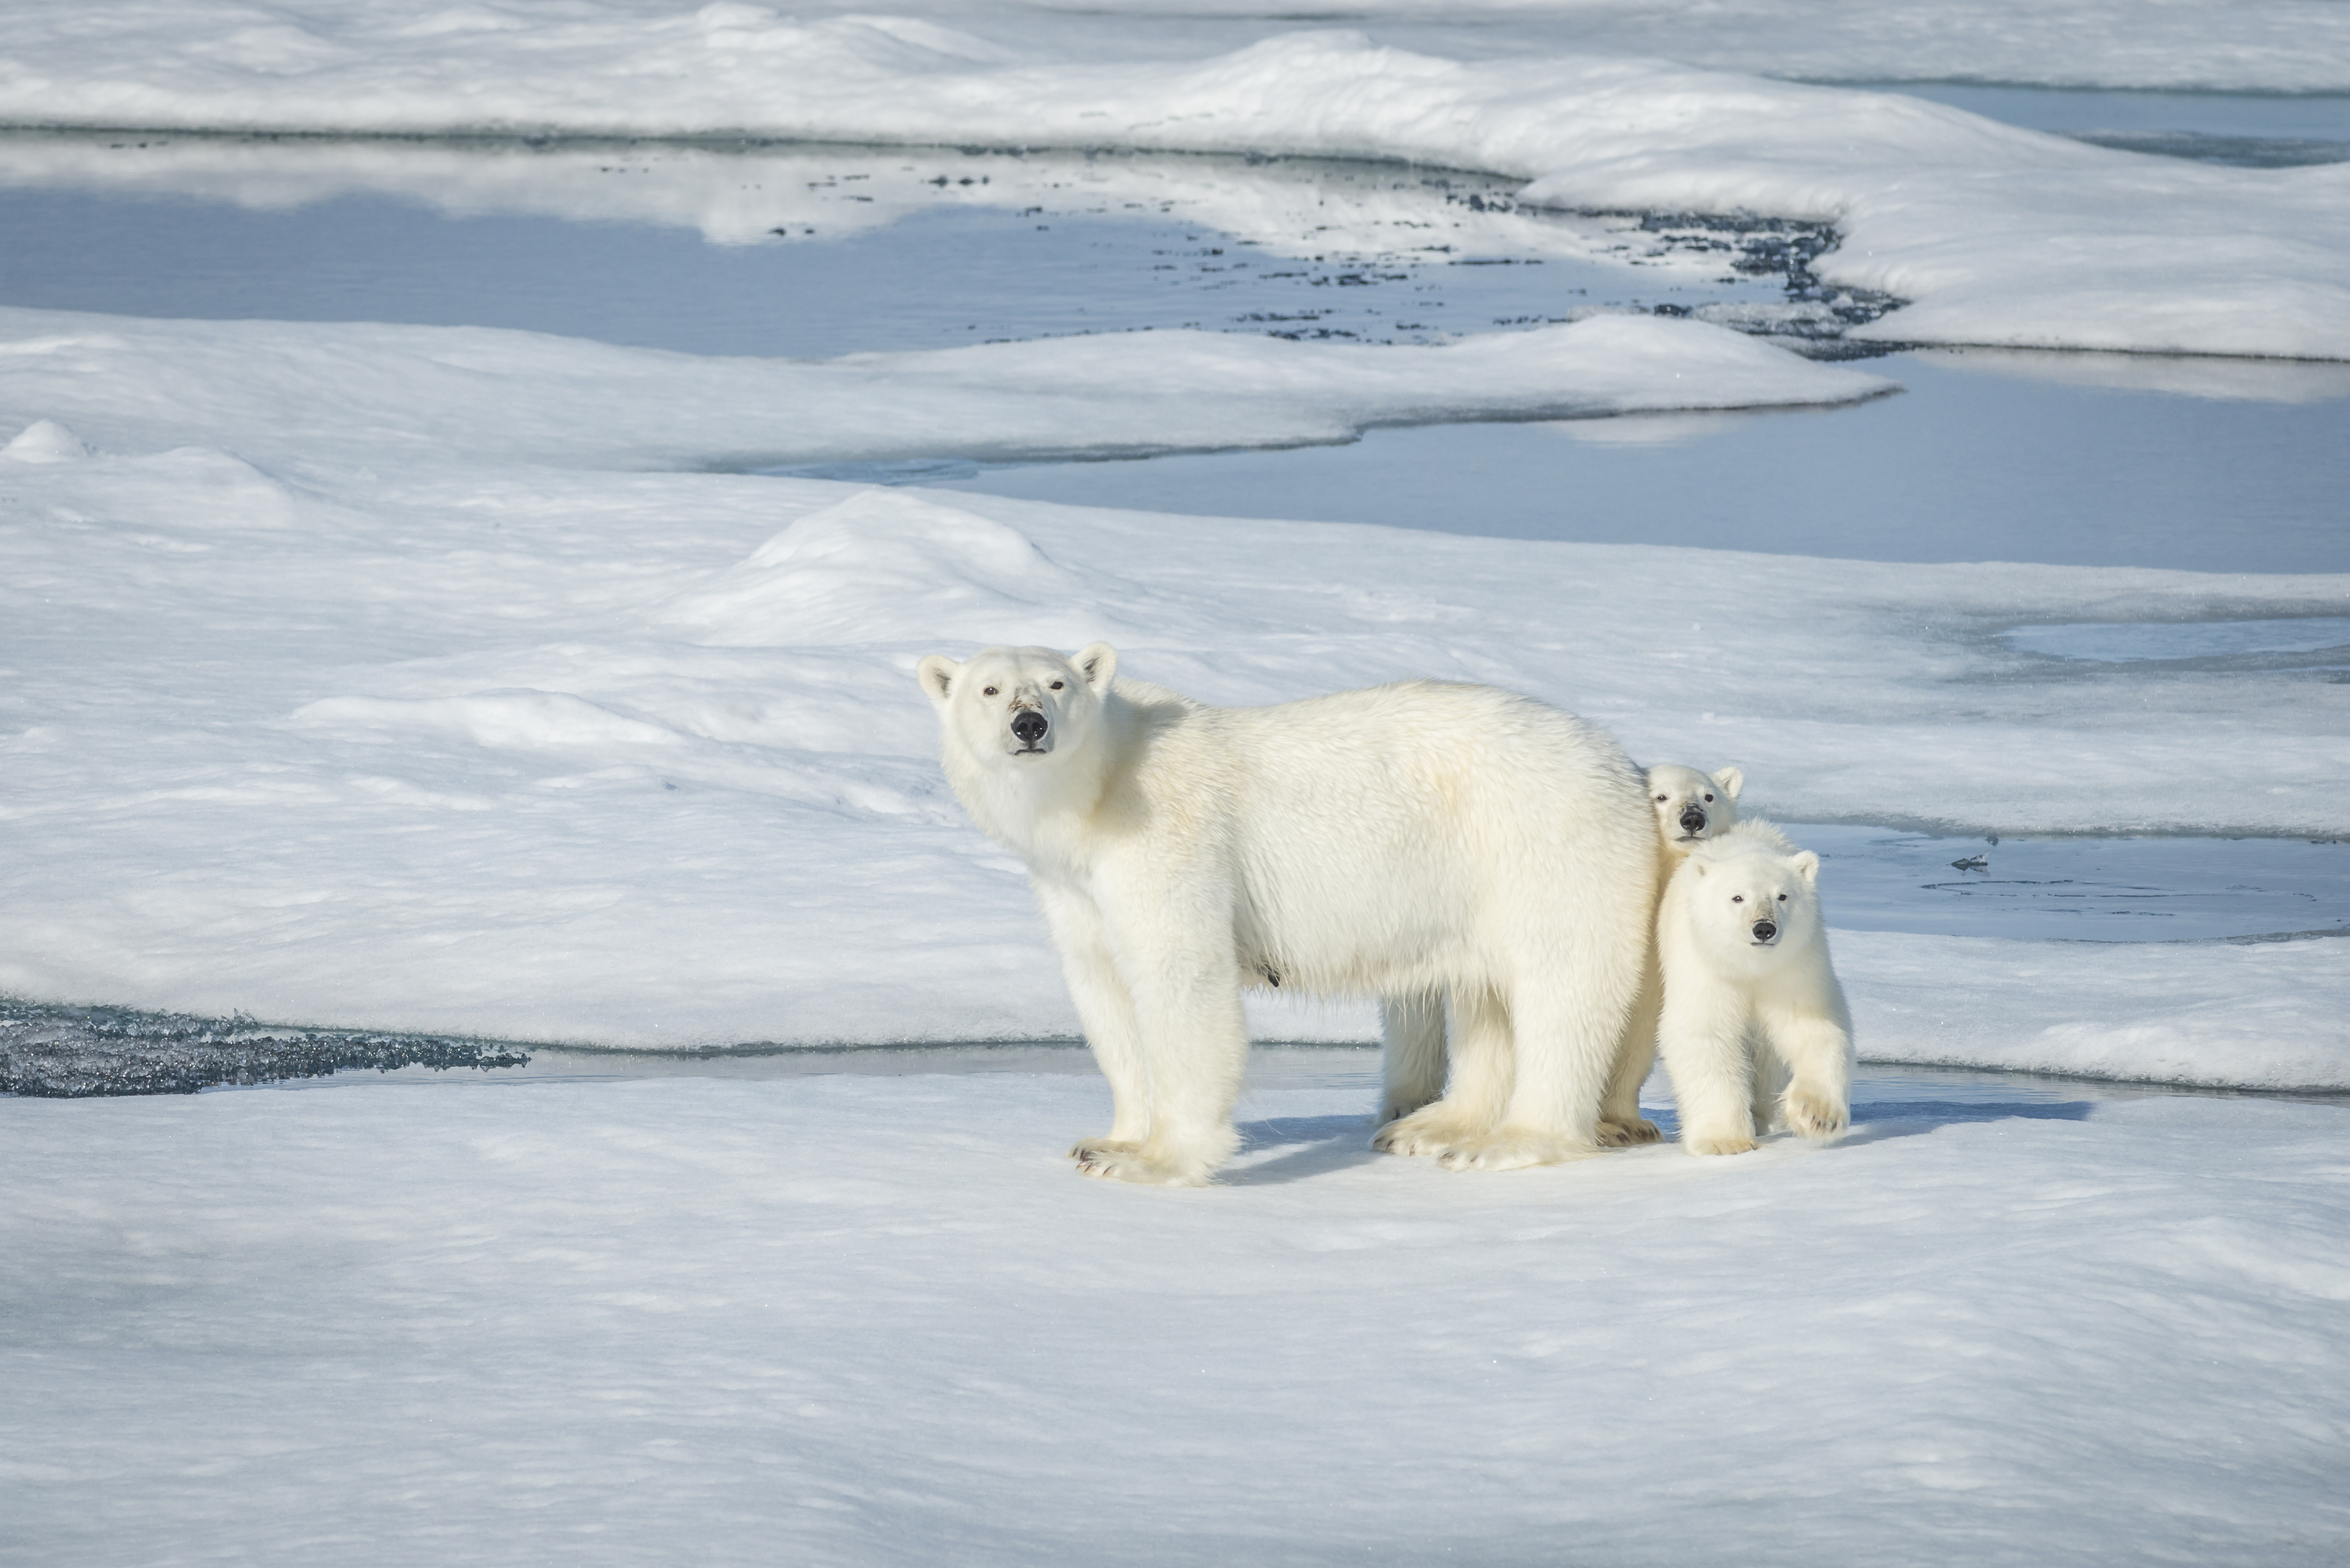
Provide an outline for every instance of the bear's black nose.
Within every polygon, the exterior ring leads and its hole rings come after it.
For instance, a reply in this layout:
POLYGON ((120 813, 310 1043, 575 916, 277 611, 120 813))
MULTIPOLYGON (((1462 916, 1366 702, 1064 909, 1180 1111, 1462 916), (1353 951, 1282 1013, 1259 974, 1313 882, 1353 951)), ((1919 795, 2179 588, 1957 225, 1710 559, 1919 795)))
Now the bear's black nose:
POLYGON ((1707 820, 1706 815, 1700 806, 1691 804, 1684 808, 1679 817, 1679 825, 1684 834, 1694 836, 1704 829, 1707 820))
POLYGON ((1775 923, 1767 919, 1755 922, 1752 928, 1753 939, 1759 942, 1768 942, 1773 940, 1779 931, 1775 923))
POLYGON ((1045 734, 1049 722, 1042 713, 1033 710, 1024 710, 1014 715, 1010 726, 1013 732, 1024 744, 1034 745, 1045 734))

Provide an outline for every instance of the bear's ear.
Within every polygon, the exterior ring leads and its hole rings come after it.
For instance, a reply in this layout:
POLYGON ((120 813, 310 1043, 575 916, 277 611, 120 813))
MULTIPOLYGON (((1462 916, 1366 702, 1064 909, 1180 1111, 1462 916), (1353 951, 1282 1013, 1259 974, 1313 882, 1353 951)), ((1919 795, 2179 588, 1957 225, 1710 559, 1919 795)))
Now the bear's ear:
POLYGON ((951 696, 955 680, 962 674, 963 667, 942 655, 934 654, 921 659, 917 667, 918 679, 935 707, 943 711, 951 696))
POLYGON ((1719 769, 1712 776, 1722 792, 1734 801, 1739 796, 1743 782, 1742 772, 1734 765, 1719 769))
POLYGON ((1107 643, 1097 642, 1087 646, 1073 656, 1071 662, 1097 697, 1107 697, 1115 676, 1118 655, 1107 643))
POLYGON ((1809 851, 1802 851, 1792 857, 1792 863, 1806 882, 1816 884, 1820 860, 1817 855, 1809 851))

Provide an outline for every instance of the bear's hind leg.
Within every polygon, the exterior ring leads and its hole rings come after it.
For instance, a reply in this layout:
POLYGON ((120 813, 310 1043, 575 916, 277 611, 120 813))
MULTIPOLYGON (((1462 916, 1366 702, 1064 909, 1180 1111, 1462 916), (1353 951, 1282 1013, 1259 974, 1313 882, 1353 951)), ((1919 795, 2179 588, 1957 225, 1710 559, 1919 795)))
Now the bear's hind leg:
POLYGON ((1638 1096, 1655 1062, 1658 1019, 1661 1005, 1661 980, 1652 954, 1633 1012, 1618 1044, 1607 1089, 1602 1101, 1596 1130, 1598 1142, 1604 1147, 1626 1147, 1660 1141, 1661 1134, 1656 1124, 1641 1115, 1638 1096))
POLYGON ((1484 987, 1461 986, 1451 992, 1451 1083, 1444 1097, 1379 1128, 1371 1142, 1376 1149, 1405 1156, 1440 1156, 1460 1144, 1482 1137, 1500 1119, 1513 1085, 1513 1026, 1507 1009, 1498 995, 1484 987))
POLYGON ((1516 986, 1507 1004, 1513 1025, 1514 1078, 1501 1123, 1474 1137, 1460 1140, 1442 1154, 1447 1169, 1508 1169, 1581 1158, 1597 1152, 1596 1113, 1615 1061, 1632 997, 1596 987, 1580 994, 1557 973, 1544 971, 1516 986))
POLYGON ((1446 1046, 1444 996, 1439 992, 1401 994, 1382 999, 1381 1009, 1383 1044, 1383 1096, 1375 1125, 1381 1127, 1402 1118, 1441 1098, 1445 1088, 1446 1046))

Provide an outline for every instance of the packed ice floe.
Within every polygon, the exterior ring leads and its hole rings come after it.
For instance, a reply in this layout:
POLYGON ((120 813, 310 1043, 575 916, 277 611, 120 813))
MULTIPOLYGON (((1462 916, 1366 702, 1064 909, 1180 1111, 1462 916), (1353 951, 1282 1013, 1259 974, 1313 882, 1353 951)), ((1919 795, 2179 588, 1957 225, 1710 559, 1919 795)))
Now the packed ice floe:
POLYGON ((2349 1127, 2338 1107, 2211 1098, 1921 1103, 1868 1095, 1847 1142, 1700 1161, 1668 1146, 1481 1180, 1364 1149, 1356 1096, 1306 1088, 1258 1092, 1242 1111, 1249 1142, 1223 1186, 1194 1193, 1113 1189, 1070 1179, 1057 1150, 1107 1116, 1097 1079, 996 1073, 979 1076, 423 1084, 105 1101, 3 1101, 0 1452, 12 1461, 5 1540, 26 1562, 235 1561, 265 1564, 763 1563, 1030 1564, 1123 1550, 1159 1563, 1427 1561, 1682 1563, 2334 1563, 2350 1542, 2339 1469, 2350 1376, 2340 1351, 2349 1127))
MULTIPOLYGON (((1222 702, 1263 701, 1420 674, 1526 690, 1608 724, 1639 758, 1742 765, 1773 815, 1995 831, 2344 834, 2345 686, 2307 680, 2287 704, 2261 670, 2065 660, 2009 645, 2013 626, 2340 616, 2345 580, 2006 566, 1911 566, 1133 514, 677 469, 955 434, 978 452, 1016 441, 1146 445, 1192 430, 1327 440, 1413 383, 1349 371, 1383 356, 1523 355, 1535 405, 1638 406, 1750 372, 1801 398, 1872 391, 1874 380, 1700 325, 1623 317, 1422 351, 1358 350, 1172 333, 808 363, 712 360, 480 330, 151 323, 11 311, 0 358, 12 441, 0 463, 13 673, 0 701, 9 792, 0 805, 0 987, 23 995, 316 1023, 632 1045, 1070 1037, 1076 1025, 1015 862, 972 831, 939 780, 932 719, 910 674, 920 655, 997 642, 1118 643, 1127 671, 1222 702), (1151 395, 1120 406, 1117 363, 1152 367, 1151 395)), ((2350 990, 2350 943, 2071 950, 1858 933, 1846 954, 1866 1054, 2279 1086, 2350 1083, 2335 1016, 2350 990)), ((1367 1006, 1263 1007, 1257 1028, 1274 1038, 1367 1038, 1367 1006)), ((1490 357, 1460 394, 1499 395, 1512 361, 1490 357)))
MULTIPOLYGON (((1815 264, 1823 281, 1911 302, 1856 336, 1892 341, 2350 359, 2350 164, 2261 171, 2216 169, 2022 130, 1909 97, 1765 79, 1612 52, 1467 59, 1384 45, 1354 31, 1293 32, 1220 53, 1214 31, 1159 35, 1145 59, 992 38, 935 20, 868 16, 797 18, 731 3, 670 14, 611 5, 539 13, 449 12, 431 21, 362 6, 299 18, 204 5, 158 27, 148 11, 36 10, 0 68, 0 119, 26 125, 598 135, 744 135, 842 141, 1305 154, 1410 161, 1522 179, 1524 201, 1567 209, 1738 213, 1833 222, 1844 243, 1815 264)), ((2316 29, 2320 59, 2339 31, 2316 29)))

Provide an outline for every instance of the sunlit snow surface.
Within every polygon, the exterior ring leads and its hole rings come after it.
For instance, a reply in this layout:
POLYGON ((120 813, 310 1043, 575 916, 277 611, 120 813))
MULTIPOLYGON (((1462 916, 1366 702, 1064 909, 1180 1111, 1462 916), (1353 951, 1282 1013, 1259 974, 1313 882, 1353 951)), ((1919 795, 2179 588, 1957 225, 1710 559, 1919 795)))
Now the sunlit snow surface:
POLYGON ((1103 1554, 1172 1563, 1470 1562, 2331 1564, 2350 1547, 2340 1476, 2350 1370, 2341 1354, 2350 1113, 2326 1106, 2230 1100, 1863 1102, 1846 1144, 1697 1161, 1669 1145, 1504 1177, 1456 1176, 1366 1148, 1357 1094, 1261 1090, 1243 1106, 1243 1151, 1225 1186, 1169 1194, 1074 1180, 1057 1150, 1107 1116, 1096 1078, 1006 1075, 447 1084, 102 1101, 5 1101, 6 1201, 0 1204, 0 1445, 9 1474, 0 1544, 14 1562, 303 1564, 1055 1563, 1103 1554))
MULTIPOLYGON (((787 16, 743 4, 655 16, 617 4, 554 6, 510 23, 457 13, 432 24, 362 4, 258 24, 227 0, 157 13, 47 2, 19 19, 0 87, 0 119, 18 125, 360 131, 760 136, 822 140, 1382 158, 1527 180, 1524 201, 1567 210, 1744 213, 1835 223, 1846 243, 1818 264, 1825 283, 1914 302, 1855 334, 1877 341, 2350 358, 2350 163, 2242 171, 2120 151, 1997 123, 1911 97, 1785 83, 1600 49, 1468 58, 1388 46, 1357 31, 1230 32, 1204 20, 1175 30, 1014 27, 1004 36, 899 16, 787 16)), ((2317 27, 2317 69, 2348 76, 2337 24, 2317 27)), ((2272 43, 2291 26, 2253 28, 2272 43)))

